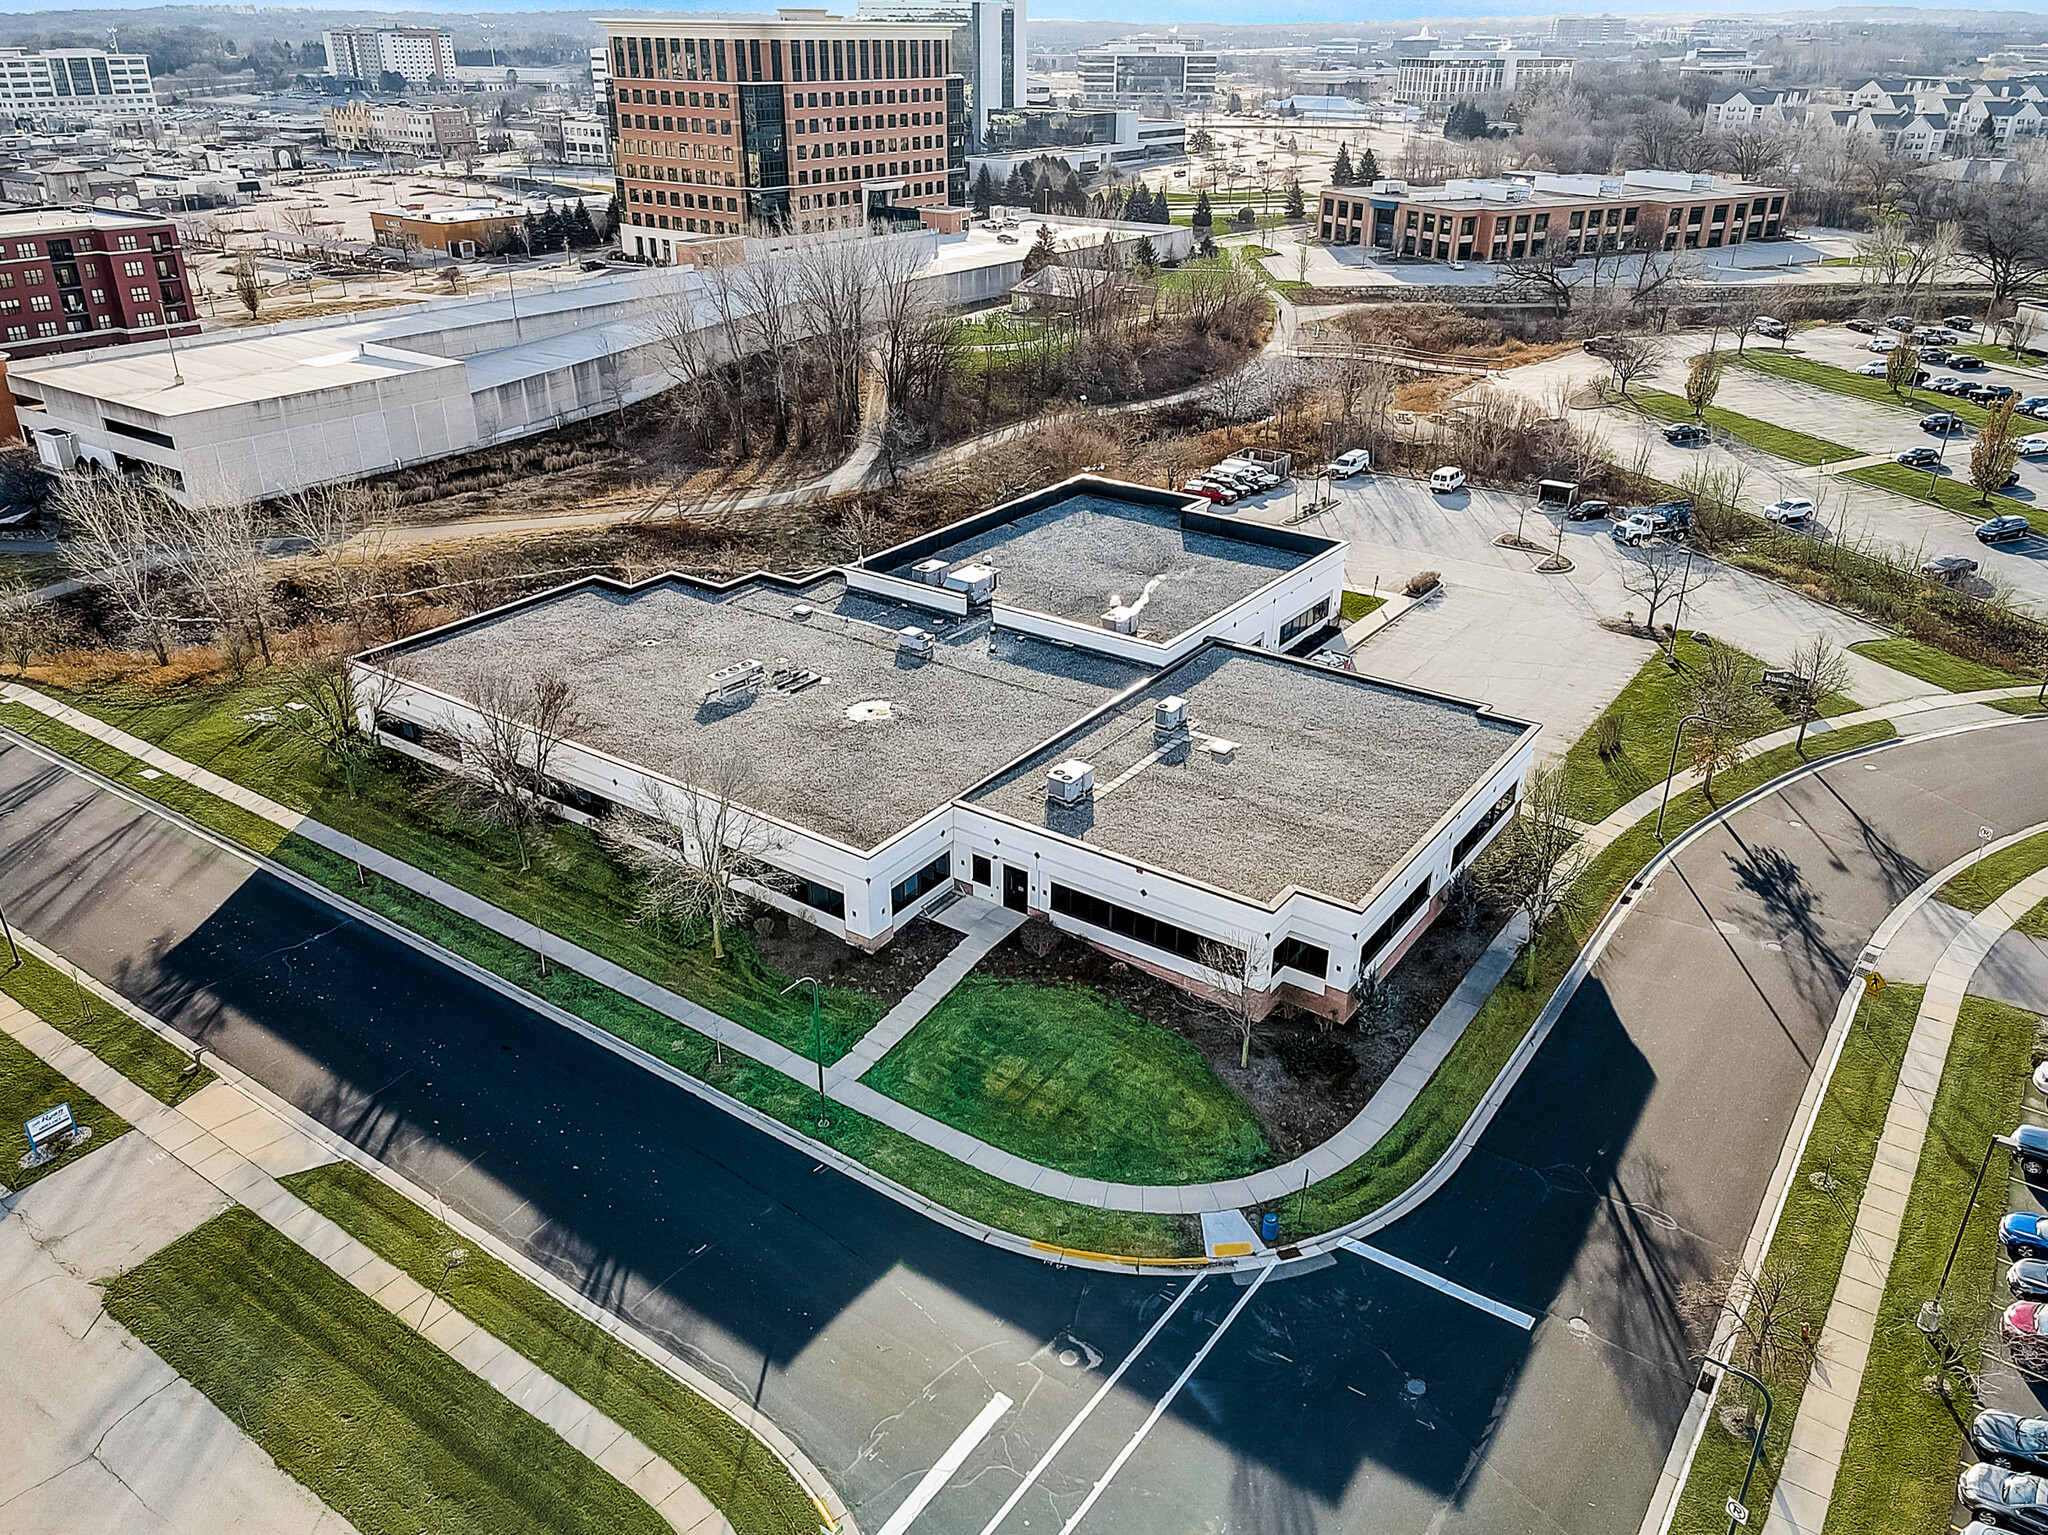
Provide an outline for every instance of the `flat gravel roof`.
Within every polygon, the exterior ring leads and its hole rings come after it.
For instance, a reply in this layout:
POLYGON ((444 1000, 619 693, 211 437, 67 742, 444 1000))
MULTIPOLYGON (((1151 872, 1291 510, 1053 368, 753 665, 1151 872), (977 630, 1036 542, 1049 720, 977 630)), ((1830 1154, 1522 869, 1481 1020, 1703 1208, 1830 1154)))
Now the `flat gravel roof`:
POLYGON ((1432 828, 1535 725, 1481 714, 1479 706, 1253 651, 1212 646, 1160 674, 1152 683, 966 797, 971 803, 1269 905, 1289 886, 1299 886, 1358 906, 1432 828), (1087 761, 1094 769, 1093 801, 1071 806, 1047 800, 1046 769, 1068 759, 1087 761), (1154 705, 1172 694, 1189 700, 1187 730, 1155 734, 1154 705), (1237 743, 1230 760, 1218 761, 1203 745, 1211 737, 1237 743))
MULTIPOLYGON (((1312 554, 1182 528, 1179 510, 1081 491, 936 551, 951 566, 980 561, 996 570, 995 603, 1095 625, 1116 601, 1141 604, 1139 635, 1157 641, 1168 640, 1205 621, 1313 558, 1312 554)), ((906 575, 921 553, 888 568, 892 574, 906 575)))
POLYGON ((379 655, 414 681, 459 697, 478 670, 513 674, 559 667, 577 687, 593 723, 578 742, 668 777, 687 779, 689 764, 739 750, 753 763, 759 786, 750 807, 863 850, 877 846, 1148 675, 1149 668, 1000 631, 991 650, 987 615, 956 619, 847 592, 843 577, 827 576, 802 587, 756 580, 720 596, 672 578, 629 591, 608 583, 591 583, 379 655), (747 659, 814 672, 821 680, 793 692, 764 687, 734 704, 704 703, 710 673, 747 659), (910 624, 935 634, 933 655, 921 663, 898 656, 896 630, 910 624), (806 620, 791 615, 800 603, 813 609, 806 620))

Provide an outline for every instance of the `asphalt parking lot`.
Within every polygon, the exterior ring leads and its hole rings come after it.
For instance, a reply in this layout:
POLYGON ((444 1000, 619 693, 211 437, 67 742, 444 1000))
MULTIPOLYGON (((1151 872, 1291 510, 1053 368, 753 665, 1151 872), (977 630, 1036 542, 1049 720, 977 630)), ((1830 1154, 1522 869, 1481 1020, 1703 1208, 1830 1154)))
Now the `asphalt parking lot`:
MULTIPOLYGON (((1575 567, 1563 575, 1537 572, 1539 556, 1491 542, 1518 525, 1530 540, 1558 547, 1558 520, 1534 510, 1523 496, 1483 489, 1433 496, 1419 480, 1374 474, 1336 483, 1336 506, 1298 524, 1306 530, 1349 540, 1348 582, 1358 590, 1397 591, 1416 571, 1437 570, 1443 588, 1354 651, 1354 667, 1364 673, 1433 688, 1545 725, 1544 751, 1561 755, 1656 650, 1649 642, 1603 629, 1600 621, 1646 610, 1621 584, 1623 561, 1603 521, 1565 522, 1561 547, 1575 567)), ((1826 632, 1844 645, 1879 636, 1881 631, 1743 572, 1725 570, 1686 600, 1684 622, 1773 662, 1813 632, 1826 632)), ((1928 691, 1925 684, 1852 656, 1858 701, 1875 704, 1928 691)), ((1297 503, 1286 491, 1238 504, 1237 515, 1269 522, 1287 521, 1297 503)))

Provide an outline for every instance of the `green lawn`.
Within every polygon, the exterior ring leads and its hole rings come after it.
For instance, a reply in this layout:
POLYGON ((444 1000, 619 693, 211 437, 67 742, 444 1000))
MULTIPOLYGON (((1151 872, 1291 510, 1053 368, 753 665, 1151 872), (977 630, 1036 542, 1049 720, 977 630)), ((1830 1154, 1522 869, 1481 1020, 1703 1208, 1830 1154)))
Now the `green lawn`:
POLYGON ((166 1104, 175 1104, 215 1079, 215 1072, 203 1066, 188 1072, 191 1056, 34 956, 24 953, 21 966, 0 971, 0 989, 166 1104))
POLYGON ((1977 860, 1946 883, 1937 895, 1943 902, 1974 914, 1984 910, 2022 880, 2048 866, 2048 831, 2021 840, 2000 851, 1977 860))
POLYGON ((351 1162, 337 1162, 286 1177, 284 1186, 416 1281, 440 1291, 442 1303, 466 1316, 570 1388, 659 1454, 709 1497, 740 1535, 783 1535, 814 1530, 819 1522, 811 1497, 757 1438, 676 1378, 488 1254, 476 1251, 411 1200, 351 1162), (458 1247, 468 1256, 451 1272, 443 1260, 458 1247))
MULTIPOLYGON (((1703 417, 1706 423, 1736 436, 1761 449, 1800 464, 1815 465, 1863 456, 1862 450, 1821 439, 1726 409, 1709 406, 1703 417)), ((1693 408, 1681 397, 1660 391, 1638 389, 1631 398, 1650 412, 1669 421, 1694 420, 1693 408)))
MULTIPOLYGON (((1564 767, 1576 798, 1578 819, 1598 822, 1647 788, 1662 782, 1670 765, 1674 732, 1686 712, 1681 673, 1672 671, 1661 654, 1650 658, 1607 709, 1622 718, 1622 752, 1611 759, 1602 759, 1595 748, 1592 731, 1581 737, 1568 751, 1564 767)), ((1682 666, 1701 665, 1708 652, 1688 635, 1677 641, 1676 655, 1682 666)), ((1858 707, 1852 700, 1837 696, 1826 700, 1823 715, 1846 713, 1858 707)), ((1775 716, 1768 721, 1763 734, 1796 721, 1775 716)), ((1809 736, 1810 751, 1816 738, 1809 736)))
POLYGON ((1959 458, 1953 473, 1932 475, 1924 470, 1894 463, 1873 465, 1844 472, 1846 476, 1902 495, 1933 503, 1977 522, 2016 508, 2009 497, 1994 494, 1986 501, 1982 493, 1969 482, 1967 445, 1959 443, 1959 458))
POLYGON ((1369 615, 1385 604, 1385 597, 1345 589, 1341 596, 1340 618, 1343 623, 1353 623, 1369 615))
POLYGON ((0 1032, 0 1187, 19 1190, 111 1141, 129 1128, 126 1122, 52 1067, 8 1033, 0 1032), (32 1117, 68 1101, 76 1121, 93 1132, 82 1145, 65 1150, 39 1167, 24 1170, 18 1163, 30 1151, 24 1124, 32 1117))
MULTIPOLYGON (((1294 1241, 1357 1220, 1409 1187, 1441 1157, 1540 1014, 1602 914, 1659 849, 1649 816, 1621 835, 1596 857, 1574 886, 1572 903, 1543 929, 1532 950, 1493 991, 1442 1064, 1395 1126, 1363 1157, 1309 1189, 1301 1201, 1290 1198, 1273 1206, 1281 1215, 1283 1237, 1294 1241)), ((1664 827, 1669 840, 1729 800, 1801 764, 1790 746, 1774 749, 1718 777, 1712 802, 1698 788, 1673 796, 1664 827)), ((1875 720, 1808 740, 1808 759, 1890 740, 1896 732, 1889 722, 1875 720)))
POLYGON ((667 1523, 612 1476, 245 1208, 236 1206, 185 1236, 105 1286, 106 1311, 213 1401, 286 1471, 365 1535, 468 1535, 618 1535, 618 1531, 666 1535, 667 1523))
POLYGON ((2014 925, 2014 930, 2032 938, 2048 941, 2048 899, 2044 899, 2020 918, 2014 925))
MULTIPOLYGON (((1924 987, 1895 986, 1861 1003, 1812 1124, 1805 1151, 1768 1248, 1768 1264, 1796 1270, 1814 1295, 1828 1295, 1838 1281, 1924 987), (1815 1181, 1816 1175, 1836 1181, 1833 1189, 1815 1181)), ((1709 1419, 1672 1521, 1673 1535, 1721 1535, 1727 1526, 1723 1500, 1739 1491, 1750 1452, 1750 1441, 1728 1434, 1716 1419, 1709 1419)), ((1772 1381, 1775 1409, 1747 1504, 1754 1509, 1767 1508, 1803 1395, 1803 1379, 1772 1381)), ((1748 1390, 1731 1376, 1722 1393, 1748 1390)))
MULTIPOLYGON (((433 771, 395 753, 384 753, 358 799, 351 799, 319 763, 303 757, 274 728, 247 718, 280 701, 281 683, 261 681, 239 686, 188 685, 167 696, 120 691, 59 695, 64 702, 361 840, 578 944, 728 1018, 808 1055, 812 1045, 809 995, 779 995, 790 980, 760 963, 748 931, 728 935, 729 959, 717 962, 697 934, 680 935, 641 920, 630 877, 584 827, 558 824, 534 870, 522 873, 509 845, 421 807, 421 790, 433 771)), ((307 863, 318 850, 275 824, 168 776, 144 781, 133 758, 18 705, 4 705, 0 719, 106 775, 292 867, 325 878, 307 863)), ((865 995, 828 989, 822 995, 828 1061, 845 1053, 882 1015, 880 1004, 865 995)))
MULTIPOLYGON (((533 951, 405 887, 375 878, 359 887, 353 863, 295 835, 281 841, 272 855, 298 872, 793 1127, 938 1204, 1011 1233, 1065 1247, 1141 1256, 1186 1257, 1201 1251, 1194 1222, 1174 1216, 1105 1210, 1058 1200, 1015 1187, 842 1106, 832 1108, 829 1128, 817 1128, 814 1091, 780 1072, 729 1052, 718 1062, 710 1038, 574 971, 555 966, 543 977, 533 951)), ((144 795, 178 796, 179 808, 217 831, 247 813, 167 777, 142 782, 132 773, 132 761, 88 738, 45 721, 42 738, 108 769, 144 795)))
POLYGON ((2029 685, 2035 681, 1960 658, 1918 641, 1905 637, 1861 642, 1849 648, 1857 653, 1892 669, 1935 684, 1950 692, 1968 692, 2029 685))
POLYGON ((2040 368, 2048 364, 2048 355, 2035 351, 2017 352, 2003 344, 1985 343, 1967 343, 1951 349, 1974 355, 1992 364, 2024 369, 2040 368))
POLYGON ((1243 1177, 1276 1161, 1255 1116, 1190 1043, 1088 987, 1035 985, 970 975, 863 1077, 864 1084, 1016 1155, 1081 1176, 1133 1184, 1206 1182, 1243 1177))
POLYGON ((2000 1160, 1994 1156, 1985 1195, 1969 1210, 1971 1188, 1990 1136, 2009 1132, 2018 1120, 2041 1019, 2030 1013, 1982 998, 1964 998, 1903 1221, 1825 1527, 1826 1535, 1935 1535, 1949 1529, 1965 1419, 1973 1407, 1961 1389, 1953 1402, 1921 1388, 1932 1371, 1931 1349, 1913 1325, 1920 1304, 1934 1295, 1960 1222, 1968 1224, 1945 1292, 1946 1334, 1974 1371, 1990 1308, 2004 1302, 1995 1227, 2007 1207, 1999 1184, 2000 1160))

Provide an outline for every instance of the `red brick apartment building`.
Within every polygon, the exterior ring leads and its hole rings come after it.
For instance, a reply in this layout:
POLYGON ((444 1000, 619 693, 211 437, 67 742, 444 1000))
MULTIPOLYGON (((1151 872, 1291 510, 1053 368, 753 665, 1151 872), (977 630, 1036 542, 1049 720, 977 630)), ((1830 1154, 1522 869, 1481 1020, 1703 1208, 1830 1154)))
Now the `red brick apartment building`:
POLYGON ((961 75, 953 70, 951 25, 837 19, 822 10, 782 9, 773 17, 652 13, 602 21, 611 64, 607 95, 626 253, 664 262, 676 259, 676 235, 728 235, 771 231, 805 232, 868 225, 918 227, 927 209, 964 206, 966 195, 966 121, 961 75))
POLYGON ((0 215, 0 347, 14 360, 108 346, 153 336, 194 334, 199 331, 176 227, 159 216, 111 210, 42 209, 0 215))
POLYGON ((1411 188, 1406 182, 1380 181, 1369 187, 1327 189, 1321 198, 1320 233, 1325 242, 1368 246, 1402 255, 1433 259, 1496 261, 1619 250, 1711 249, 1780 236, 1787 194, 1783 189, 1689 173, 1636 171, 1618 177, 1537 175, 1526 178, 1448 181, 1440 186, 1411 188))

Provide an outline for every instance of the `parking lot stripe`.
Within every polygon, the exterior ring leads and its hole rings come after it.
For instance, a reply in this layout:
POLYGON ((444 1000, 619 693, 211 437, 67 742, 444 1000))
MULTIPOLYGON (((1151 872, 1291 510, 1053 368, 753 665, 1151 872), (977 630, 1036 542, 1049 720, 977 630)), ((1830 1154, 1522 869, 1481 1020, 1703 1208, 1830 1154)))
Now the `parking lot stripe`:
POLYGON ((1076 1433, 1131 1365, 1147 1348, 1203 1281, 1198 1274, 1192 1282, 1179 1291, 1167 1307, 1053 1442, 981 1531, 981 1535, 992 1535, 1071 1438, 1076 1433))
POLYGON ((877 1535, 903 1535, 913 1522, 1013 1403, 1011 1398, 999 1392, 988 1403, 919 1482, 905 1501, 895 1511, 877 1535))
POLYGON ((1136 1433, 1124 1446, 1075 1512, 1062 1527, 1058 1535, 1071 1535, 1122 1467, 1135 1452, 1189 1379, 1278 1265, 1269 1262, 1262 1267, 1243 1295, 1202 1345, 1169 1389, 1163 1394, 1136 1433))
POLYGON ((1346 1238, 1341 1241, 1342 1246, 1374 1262, 1510 1323, 1525 1330, 1532 1330, 1537 1319, 1530 1314, 1508 1306, 1355 1239, 1346 1238))

